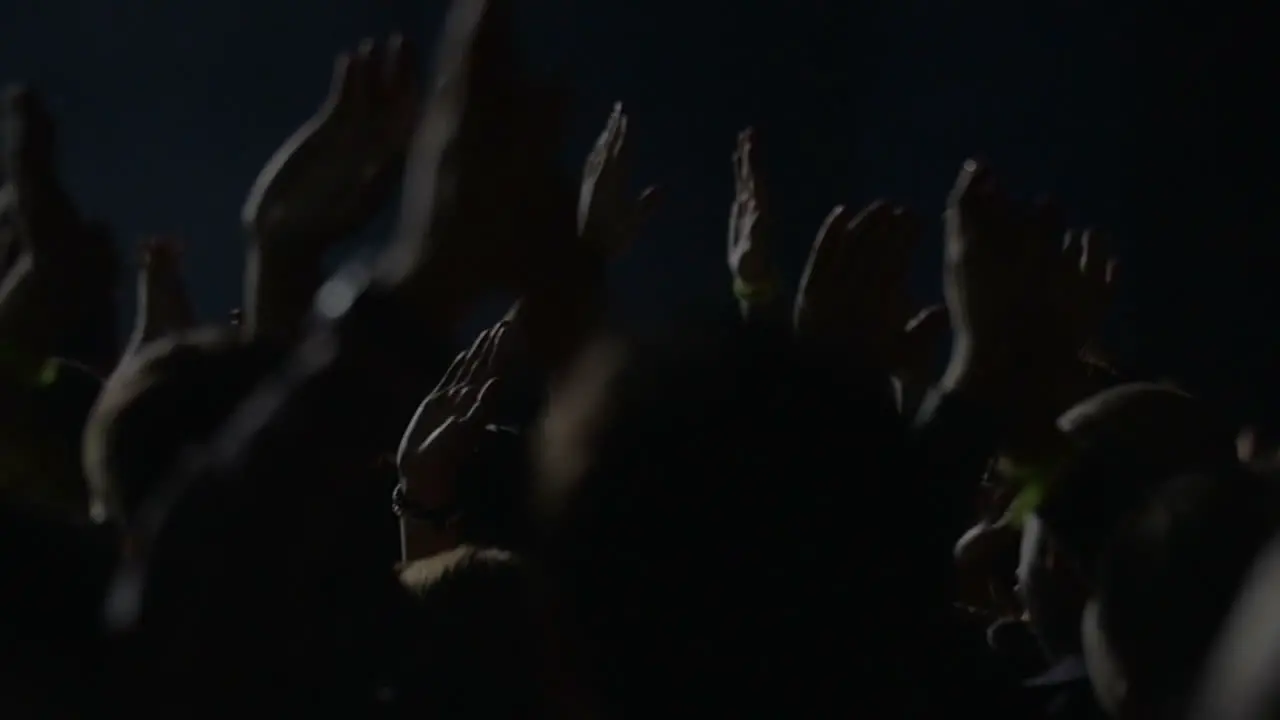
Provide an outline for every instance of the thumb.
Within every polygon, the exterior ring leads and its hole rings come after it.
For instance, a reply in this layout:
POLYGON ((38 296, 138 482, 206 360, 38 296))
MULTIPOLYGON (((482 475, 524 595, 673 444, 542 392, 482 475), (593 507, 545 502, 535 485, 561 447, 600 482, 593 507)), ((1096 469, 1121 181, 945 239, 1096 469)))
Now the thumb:
POLYGON ((945 306, 941 304, 935 304, 920 311, 905 324, 904 331, 913 342, 920 342, 929 344, 940 341, 950 329, 950 322, 945 306))
POLYGON ((944 305, 938 304, 923 309, 908 321, 903 329, 904 351, 904 371, 915 380, 928 374, 935 353, 950 330, 949 316, 944 305))

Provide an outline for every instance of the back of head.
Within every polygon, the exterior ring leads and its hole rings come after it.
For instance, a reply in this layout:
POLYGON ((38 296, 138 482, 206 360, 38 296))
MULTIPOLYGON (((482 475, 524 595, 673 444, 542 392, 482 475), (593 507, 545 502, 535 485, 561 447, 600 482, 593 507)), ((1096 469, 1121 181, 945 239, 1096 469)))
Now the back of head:
POLYGON ((90 484, 91 504, 95 518, 128 524, 142 501, 171 473, 186 447, 202 442, 219 426, 267 371, 276 366, 282 356, 275 348, 243 341, 232 329, 210 328, 157 340, 125 360, 107 382, 91 416, 84 438, 84 468, 90 484))
POLYGON ((1172 387, 1149 383, 1131 383, 1107 389, 1079 403, 1061 416, 1057 424, 1067 441, 1070 454, 1037 511, 1060 546, 1074 559, 1087 579, 1091 575, 1111 533, 1170 478, 1182 474, 1202 472, 1213 473, 1236 466, 1235 431, 1198 400, 1172 387))
POLYGON ((530 607, 528 577, 521 561, 505 551, 465 546, 405 565, 400 571, 400 581, 416 601, 417 616, 413 622, 415 651, 407 685, 411 695, 403 700, 416 705, 424 716, 443 718, 526 718, 542 716, 538 652, 540 636, 530 607))
POLYGON ((539 504, 550 523, 545 548, 561 619, 574 642, 576 673, 610 715, 643 716, 693 707, 731 714, 814 705, 830 711, 851 699, 853 686, 867 702, 866 680, 902 678, 912 649, 911 627, 924 622, 930 598, 913 588, 934 556, 947 557, 946 539, 915 545, 915 524, 929 525, 929 498, 922 498, 902 461, 905 435, 882 377, 835 372, 820 357, 752 336, 705 337, 657 351, 601 343, 585 355, 568 382, 556 390, 539 432, 539 504))
POLYGON ((1127 690, 1126 701, 1138 707, 1165 712, 1181 709, 1189 698, 1213 640, 1223 622, 1254 559, 1273 532, 1277 516, 1274 490, 1266 480, 1242 471, 1187 475, 1169 479, 1116 533, 1101 564, 1096 593, 1098 608, 1097 622, 1127 690))
POLYGON ((102 381, 88 369, 71 361, 56 358, 47 361, 36 375, 31 377, 6 372, 0 379, 0 403, 5 404, 0 429, 4 466, 0 470, 0 488, 11 491, 19 498, 66 518, 78 521, 86 521, 88 510, 86 483, 79 462, 81 439, 92 407, 102 387, 102 381))

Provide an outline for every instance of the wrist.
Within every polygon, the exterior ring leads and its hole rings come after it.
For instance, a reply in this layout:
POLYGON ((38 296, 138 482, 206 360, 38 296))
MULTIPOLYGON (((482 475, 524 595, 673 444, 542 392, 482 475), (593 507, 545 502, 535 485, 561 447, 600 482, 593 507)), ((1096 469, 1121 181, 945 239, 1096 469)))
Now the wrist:
POLYGON ((748 280, 741 275, 735 274, 733 278, 733 292, 740 304, 747 306, 756 306, 766 304, 772 300, 776 294, 776 284, 770 279, 762 277, 758 279, 748 280))

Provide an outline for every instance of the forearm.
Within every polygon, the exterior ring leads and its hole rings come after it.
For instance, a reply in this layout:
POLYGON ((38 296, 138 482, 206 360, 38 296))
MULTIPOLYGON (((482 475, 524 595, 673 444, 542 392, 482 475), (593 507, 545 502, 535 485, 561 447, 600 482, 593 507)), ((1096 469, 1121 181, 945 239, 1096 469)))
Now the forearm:
POLYGON ((280 341, 292 341, 298 337, 310 312, 313 299, 324 278, 322 258, 300 253, 288 254, 275 250, 265 243, 255 241, 250 244, 247 256, 243 303, 245 331, 248 337, 265 337, 280 341))
POLYGON ((941 383, 927 391, 919 406, 913 429, 913 451, 923 464, 924 480, 931 495, 932 504, 939 512, 936 522, 942 523, 952 539, 959 537, 969 519, 963 515, 971 506, 989 464, 996 453, 1000 438, 998 417, 982 404, 979 396, 966 387, 941 383))

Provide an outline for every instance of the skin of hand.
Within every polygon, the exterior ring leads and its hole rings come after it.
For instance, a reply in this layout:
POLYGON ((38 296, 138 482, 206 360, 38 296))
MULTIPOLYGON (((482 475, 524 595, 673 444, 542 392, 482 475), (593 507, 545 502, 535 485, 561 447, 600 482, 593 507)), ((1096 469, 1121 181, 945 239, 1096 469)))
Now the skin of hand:
POLYGON ((155 237, 145 240, 141 246, 137 285, 137 309, 134 328, 129 345, 130 351, 160 337, 189 329, 195 322, 181 270, 181 246, 174 238, 155 237))
POLYGON ((0 302, 0 331, 12 349, 40 360, 53 354, 68 357, 104 373, 115 362, 114 327, 115 258, 110 236, 101 226, 83 220, 58 180, 56 165, 56 133, 54 123, 39 95, 27 88, 10 88, 6 94, 4 108, 6 196, 4 212, 8 217, 9 240, 21 249, 4 280, 3 298, 0 302))
POLYGON ((727 261, 742 314, 745 318, 754 310, 775 302, 777 273, 770 256, 770 248, 764 225, 767 218, 767 200, 761 184, 755 147, 754 129, 748 128, 739 133, 735 150, 732 157, 735 185, 734 199, 731 206, 728 230, 727 261))
POLYGON ((241 215, 251 239, 246 265, 245 299, 247 333, 285 338, 294 336, 310 308, 310 301, 324 276, 322 264, 326 251, 367 223, 391 194, 413 130, 419 102, 412 52, 397 34, 383 44, 366 39, 356 52, 338 56, 329 93, 320 110, 289 137, 268 161, 253 184, 241 215))
MULTIPOLYGON (((406 498, 416 507, 432 510, 448 507, 456 498, 455 478, 460 467, 474 447, 491 414, 502 350, 502 339, 508 327, 504 321, 481 333, 469 349, 458 355, 437 386, 420 405, 405 432, 396 455, 396 462, 406 498)), ((430 527, 411 518, 403 518, 401 523, 403 560, 407 562, 447 548, 440 546, 442 532, 447 533, 449 528, 430 527)))
POLYGON ((1055 324, 1052 296, 1060 260, 1050 221, 1041 213, 1028 210, 1011 200, 998 188, 988 167, 971 159, 963 165, 949 198, 945 215, 944 290, 953 331, 952 354, 942 383, 947 387, 970 387, 985 397, 985 401, 1012 417, 1052 419, 1059 409, 1044 401, 1062 377, 1075 375, 1079 352, 1055 324))
POLYGON ((302 244, 298 252, 313 251, 317 243, 337 241, 360 228, 377 210, 389 193, 395 173, 399 170, 413 130, 419 102, 412 52, 400 35, 393 35, 384 43, 363 39, 355 53, 344 53, 337 57, 328 96, 318 112, 289 137, 268 161, 252 186, 242 212, 243 223, 256 241, 270 245, 302 244))
POLYGON ((1111 294, 1116 266, 1101 235, 1094 231, 1064 234, 1059 212, 1046 202, 1029 207, 1011 200, 998 187, 989 168, 972 159, 964 164, 948 201, 945 219, 944 290, 953 329, 952 354, 941 385, 945 388, 967 388, 998 414, 1004 426, 1001 455, 1019 462, 1035 462, 1053 442, 1055 417, 1068 407, 1098 389, 1081 358, 1087 343, 1098 334, 1111 294))
POLYGON ((616 255, 630 245, 644 220, 651 214, 658 198, 656 185, 648 187, 636 198, 628 197, 627 182, 629 175, 629 148, 626 142, 629 120, 620 101, 614 107, 606 124, 586 160, 579 193, 577 216, 579 236, 601 248, 606 255, 616 255))
POLYGON ((855 354, 871 366, 886 369, 900 378, 914 382, 926 379, 933 348, 948 327, 940 307, 930 307, 913 315, 906 281, 911 258, 918 239, 918 224, 905 210, 877 200, 855 216, 841 205, 832 211, 821 226, 802 275, 793 311, 793 326, 797 337, 841 352, 855 354))
MULTIPOLYGON (((555 98, 529 81, 516 59, 508 3, 492 0, 456 1, 446 23, 439 46, 433 93, 419 121, 408 153, 399 221, 391 242, 374 268, 374 282, 390 288, 407 303, 428 310, 435 320, 452 324, 477 298, 503 292, 523 297, 546 263, 546 237, 529 237, 529 227, 546 227, 545 189, 559 186, 556 161, 561 128, 555 98), (438 205, 448 201, 448 212, 435 212, 438 205)), ((572 201, 551 210, 564 215, 566 228, 572 236, 572 201)))
POLYGON ((558 208, 573 200, 563 183, 548 183, 542 190, 547 207, 552 209, 526 231, 540 238, 541 255, 536 274, 522 302, 520 325, 535 371, 555 379, 602 322, 607 302, 606 283, 606 262, 629 248, 645 220, 652 214, 661 195, 652 185, 633 198, 628 188, 629 148, 627 141, 629 117, 617 102, 586 160, 579 187, 576 210, 576 237, 558 208))

